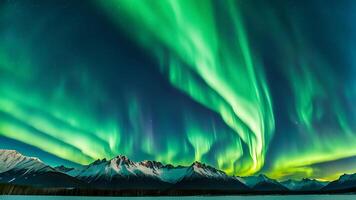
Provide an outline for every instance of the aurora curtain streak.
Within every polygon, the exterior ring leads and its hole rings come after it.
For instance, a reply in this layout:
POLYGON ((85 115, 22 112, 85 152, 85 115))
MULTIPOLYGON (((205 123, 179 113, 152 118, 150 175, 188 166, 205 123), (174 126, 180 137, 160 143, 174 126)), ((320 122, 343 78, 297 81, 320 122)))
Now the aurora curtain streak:
POLYGON ((148 2, 134 1, 99 1, 111 12, 112 16, 119 20, 121 14, 127 16, 129 21, 134 22, 132 29, 133 34, 138 33, 137 38, 148 48, 157 49, 155 53, 160 60, 162 69, 173 85, 186 93, 201 104, 218 113, 227 125, 234 130, 249 148, 249 156, 253 159, 248 173, 253 173, 259 170, 263 164, 266 151, 274 129, 274 119, 268 89, 258 61, 252 57, 245 31, 237 9, 232 2, 226 1, 228 8, 227 13, 219 13, 228 19, 233 26, 229 28, 220 30, 214 18, 213 2, 167 1, 148 2), (165 56, 164 48, 170 52, 165 56), (204 12, 197 12, 200 8, 204 12), (136 32, 139 28, 141 32, 136 32), (161 50, 159 45, 163 45, 161 50))
POLYGON ((122 153, 135 160, 151 159, 166 163, 186 165, 196 160, 207 163, 230 174, 243 176, 264 173, 274 178, 280 179, 309 177, 323 179, 333 179, 342 173, 355 172, 356 144, 356 92, 355 26, 354 22, 356 2, 349 0, 339 2, 309 1, 297 1, 227 0, 221 1, 199 0, 194 1, 182 0, 111 0, 82 2, 61 0, 43 2, 19 0, 0 2, 0 148, 20 143, 30 145, 32 152, 41 151, 40 155, 47 154, 79 164, 87 164, 99 158, 110 158, 122 153))

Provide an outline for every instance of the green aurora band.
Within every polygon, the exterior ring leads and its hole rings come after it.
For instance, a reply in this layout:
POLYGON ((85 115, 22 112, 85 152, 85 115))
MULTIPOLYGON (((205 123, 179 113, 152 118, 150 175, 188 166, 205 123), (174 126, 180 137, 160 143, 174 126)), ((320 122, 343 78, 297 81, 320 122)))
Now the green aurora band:
MULTIPOLYGON (((171 83, 178 88, 203 105, 218 113, 227 125, 232 128, 247 145, 252 162, 246 173, 250 174, 259 170, 263 166, 265 154, 274 129, 274 121, 268 88, 263 75, 262 68, 256 59, 252 57, 244 27, 238 12, 234 7, 231 1, 227 1, 229 9, 226 15, 233 25, 233 29, 219 32, 214 16, 214 12, 212 2, 170 1, 143 2, 139 1, 100 1, 115 19, 119 20, 123 18, 132 22, 131 27, 132 34, 137 34, 136 36, 141 43, 148 48, 156 49, 155 55, 161 60, 162 71, 168 76, 171 83), (224 40, 227 34, 230 34, 231 40, 224 40), (165 50, 170 53, 165 55, 165 50), (203 12, 197 12, 200 8, 203 12), (167 57, 168 61, 163 60, 167 57)), ((195 142, 193 146, 203 152, 207 151, 211 142, 202 140, 203 144, 199 145, 195 142)), ((189 140, 196 137, 193 131, 188 133, 189 140)))
MULTIPOLYGON (((356 110, 348 108, 346 102, 356 101, 356 87, 343 81, 343 76, 339 76, 333 62, 324 51, 319 50, 303 25, 303 20, 292 14, 282 20, 276 8, 263 1, 247 4, 242 1, 178 0, 100 0, 92 2, 94 6, 116 25, 116 30, 121 31, 136 44, 144 49, 156 63, 157 69, 173 87, 180 91, 203 110, 203 114, 171 102, 160 101, 167 107, 148 108, 141 92, 110 91, 105 80, 97 79, 92 68, 101 66, 78 56, 73 59, 65 50, 57 55, 46 51, 52 45, 46 44, 35 49, 41 39, 41 32, 46 32, 48 26, 61 16, 57 13, 45 18, 38 14, 36 24, 23 36, 24 22, 18 22, 13 16, 17 8, 10 5, 0 5, 0 26, 6 24, 0 32, 0 135, 35 147, 61 158, 80 164, 87 164, 97 159, 108 158, 123 154, 135 159, 153 159, 166 163, 187 165, 196 160, 208 163, 232 175, 246 176, 261 173, 279 179, 308 177, 322 179, 334 179, 343 172, 355 172, 355 167, 325 171, 319 166, 326 163, 356 156, 356 122, 356 110), (285 79, 289 94, 285 104, 288 110, 284 120, 293 124, 293 130, 289 127, 278 126, 277 109, 281 101, 272 95, 273 86, 268 80, 268 66, 264 56, 272 53, 278 57, 278 65, 272 67, 285 79), (59 57, 66 66, 57 71, 50 68, 59 57), (273 42, 272 48, 263 48, 257 43, 262 40, 273 42), (174 127, 174 120, 166 119, 174 115, 179 119, 174 127), (119 98, 112 93, 122 94, 119 98), (343 87, 346 93, 338 89, 343 87)), ((76 25, 69 23, 57 33, 59 40, 68 37, 76 25)), ((343 34, 324 28, 325 34, 343 34)), ((53 44, 65 49, 59 42, 53 44)), ((356 73, 356 60, 352 65, 356 73)))

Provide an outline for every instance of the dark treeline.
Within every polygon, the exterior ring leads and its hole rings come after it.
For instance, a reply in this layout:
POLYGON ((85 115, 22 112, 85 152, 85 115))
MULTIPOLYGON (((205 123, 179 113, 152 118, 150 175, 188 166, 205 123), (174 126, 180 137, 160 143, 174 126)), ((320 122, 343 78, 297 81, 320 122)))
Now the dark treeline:
POLYGON ((29 186, 24 186, 9 184, 0 184, 0 195, 39 195, 62 196, 177 196, 212 195, 294 195, 317 194, 356 194, 356 188, 348 189, 347 190, 325 191, 245 191, 223 190, 180 190, 176 189, 158 190, 131 189, 119 190, 106 190, 102 189, 80 188, 40 188, 29 186))

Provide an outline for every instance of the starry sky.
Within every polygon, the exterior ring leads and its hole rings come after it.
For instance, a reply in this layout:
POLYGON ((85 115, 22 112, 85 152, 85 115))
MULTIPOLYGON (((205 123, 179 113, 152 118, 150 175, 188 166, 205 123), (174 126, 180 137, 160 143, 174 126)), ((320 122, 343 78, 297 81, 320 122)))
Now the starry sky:
POLYGON ((327 180, 336 179, 340 174, 356 172, 356 2, 352 0, 225 0, 221 1, 203 0, 92 0, 88 1, 70 0, 0 0, 0 148, 15 149, 28 156, 35 156, 54 166, 60 164, 71 166, 90 163, 97 159, 108 158, 123 154, 136 161, 145 160, 154 160, 177 165, 188 165, 196 160, 206 163, 224 171, 230 175, 246 176, 262 173, 280 180, 291 178, 298 179, 306 177, 327 180))

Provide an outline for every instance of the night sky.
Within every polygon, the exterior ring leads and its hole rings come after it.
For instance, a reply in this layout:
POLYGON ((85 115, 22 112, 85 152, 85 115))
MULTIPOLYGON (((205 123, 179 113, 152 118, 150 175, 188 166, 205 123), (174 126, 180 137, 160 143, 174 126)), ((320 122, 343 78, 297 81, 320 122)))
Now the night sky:
POLYGON ((111 158, 122 153, 134 161, 155 160, 176 165, 188 165, 196 160, 206 163, 224 171, 230 175, 244 176, 262 173, 280 180, 291 178, 299 179, 306 177, 330 180, 337 178, 341 173, 356 173, 356 0, 224 0, 220 1, 200 0, 107 0, 89 1, 57 0, 0 0, 0 148, 15 149, 28 156, 35 156, 52 165, 76 166, 90 163, 97 159, 111 158))

